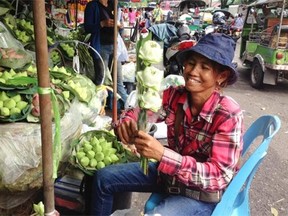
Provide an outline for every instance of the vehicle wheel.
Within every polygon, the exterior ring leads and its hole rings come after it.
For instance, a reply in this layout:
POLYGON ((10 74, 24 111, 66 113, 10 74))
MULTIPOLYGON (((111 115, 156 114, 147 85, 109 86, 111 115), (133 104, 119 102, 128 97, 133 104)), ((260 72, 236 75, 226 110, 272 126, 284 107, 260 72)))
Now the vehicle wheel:
POLYGON ((254 61, 252 66, 250 78, 250 83, 253 88, 259 89, 263 88, 263 83, 264 73, 260 64, 258 60, 254 61))

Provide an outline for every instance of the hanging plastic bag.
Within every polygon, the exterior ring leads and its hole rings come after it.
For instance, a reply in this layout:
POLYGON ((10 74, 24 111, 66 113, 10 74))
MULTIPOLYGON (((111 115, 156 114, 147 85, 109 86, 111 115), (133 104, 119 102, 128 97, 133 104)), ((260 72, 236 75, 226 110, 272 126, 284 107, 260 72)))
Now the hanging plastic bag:
POLYGON ((121 36, 119 35, 121 34, 118 34, 117 41, 118 46, 117 49, 117 56, 119 61, 123 62, 128 61, 129 58, 127 49, 123 40, 121 36))

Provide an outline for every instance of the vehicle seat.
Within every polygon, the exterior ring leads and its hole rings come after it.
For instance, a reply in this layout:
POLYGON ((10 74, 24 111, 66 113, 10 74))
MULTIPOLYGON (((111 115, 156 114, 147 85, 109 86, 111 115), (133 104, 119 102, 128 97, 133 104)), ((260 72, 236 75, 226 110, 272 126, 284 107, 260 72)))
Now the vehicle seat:
MULTIPOLYGON (((288 25, 282 25, 281 30, 281 31, 278 42, 278 48, 280 48, 284 49, 288 48, 288 25)), ((275 25, 271 34, 270 47, 275 48, 276 48, 277 44, 277 40, 278 36, 277 33, 279 26, 280 25, 275 25)))

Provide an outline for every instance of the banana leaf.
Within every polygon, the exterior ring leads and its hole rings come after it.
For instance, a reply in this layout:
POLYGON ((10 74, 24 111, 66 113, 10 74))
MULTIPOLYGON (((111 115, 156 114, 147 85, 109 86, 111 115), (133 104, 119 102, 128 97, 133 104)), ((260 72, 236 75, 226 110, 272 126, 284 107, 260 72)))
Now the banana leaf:
POLYGON ((1 16, 7 13, 10 9, 9 8, 1 7, 0 8, 0 16, 1 16))
POLYGON ((6 83, 0 83, 0 90, 7 90, 24 89, 31 88, 33 86, 37 84, 37 78, 31 77, 15 77, 6 81, 6 83))

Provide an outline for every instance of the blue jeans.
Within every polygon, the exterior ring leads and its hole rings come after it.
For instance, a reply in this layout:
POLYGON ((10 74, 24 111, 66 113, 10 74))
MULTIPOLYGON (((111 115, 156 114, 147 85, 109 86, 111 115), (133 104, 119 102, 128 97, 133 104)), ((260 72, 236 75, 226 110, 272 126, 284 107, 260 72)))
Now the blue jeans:
MULTIPOLYGON (((120 61, 117 61, 117 91, 119 95, 120 95, 124 105, 127 99, 128 95, 124 86, 123 81, 122 69, 122 65, 120 61)), ((107 68, 109 64, 109 60, 113 58, 113 45, 101 45, 101 49, 100 54, 103 59, 105 65, 107 68)), ((111 74, 113 70, 112 68, 111 72, 111 74)))
MULTIPOLYGON (((113 199, 113 194, 120 192, 156 192, 160 193, 164 191, 161 185, 157 184, 158 176, 157 168, 158 164, 149 162, 149 171, 148 175, 143 174, 139 163, 135 163, 131 163, 111 165, 97 171, 94 176, 92 193, 91 214, 97 216, 108 216, 112 213, 113 199)), ((168 195, 152 212, 147 212, 147 215, 152 215, 157 213, 161 215, 170 216, 168 215, 175 216, 196 215, 207 216, 211 214, 216 204, 207 203, 195 200, 185 197, 177 195, 168 195)))

